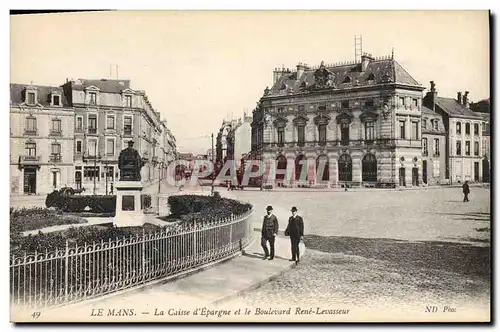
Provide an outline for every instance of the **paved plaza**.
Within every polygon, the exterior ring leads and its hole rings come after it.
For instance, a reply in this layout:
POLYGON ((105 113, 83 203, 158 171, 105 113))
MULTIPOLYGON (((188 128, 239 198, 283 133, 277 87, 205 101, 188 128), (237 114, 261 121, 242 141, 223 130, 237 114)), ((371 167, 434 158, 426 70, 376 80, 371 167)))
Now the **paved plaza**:
POLYGON ((470 203, 462 202, 461 188, 440 188, 434 189, 391 191, 306 192, 276 191, 241 191, 223 192, 226 196, 253 202, 257 213, 263 213, 265 205, 273 204, 280 223, 280 229, 286 227, 290 206, 297 206, 305 221, 306 229, 305 242, 307 253, 297 268, 268 283, 233 300, 225 305, 270 306, 289 305, 314 306, 323 304, 361 306, 365 307, 424 306, 433 303, 446 304, 471 308, 488 308, 490 284, 489 276, 490 202, 490 190, 485 188, 472 188, 470 203))

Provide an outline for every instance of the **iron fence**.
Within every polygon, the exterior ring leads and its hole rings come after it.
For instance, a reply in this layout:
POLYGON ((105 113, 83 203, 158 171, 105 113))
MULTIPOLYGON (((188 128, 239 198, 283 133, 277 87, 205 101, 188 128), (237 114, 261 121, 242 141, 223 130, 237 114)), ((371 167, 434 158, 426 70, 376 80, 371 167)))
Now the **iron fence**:
POLYGON ((178 226, 174 229, 167 229, 112 241, 81 245, 71 245, 66 241, 66 247, 55 251, 10 258, 10 284, 11 306, 29 308, 53 307, 90 299, 150 282, 178 275, 230 257, 249 245, 251 238, 250 226, 248 219, 253 210, 249 210, 243 214, 212 222, 201 221, 194 224, 178 226))

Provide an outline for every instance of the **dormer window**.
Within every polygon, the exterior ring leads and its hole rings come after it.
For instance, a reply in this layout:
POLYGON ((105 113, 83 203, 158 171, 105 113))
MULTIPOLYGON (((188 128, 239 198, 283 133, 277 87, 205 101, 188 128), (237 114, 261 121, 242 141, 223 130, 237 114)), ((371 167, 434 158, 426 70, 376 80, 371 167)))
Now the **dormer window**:
POLYGON ((26 94, 26 103, 29 105, 35 105, 36 103, 36 91, 27 91, 26 94))
POLYGON ((285 90, 289 87, 285 84, 284 84, 281 86, 281 90, 285 90))
POLYGON ((343 81, 343 83, 350 83, 351 81, 351 79, 348 75, 343 81))
POLYGON ((61 106, 61 94, 60 96, 59 92, 52 92, 51 94, 51 98, 50 103, 51 101, 51 106, 61 106))
POLYGON ((374 74, 370 74, 367 79, 367 81, 370 85, 371 84, 373 83, 375 79, 374 74))
POLYGON ((95 92, 89 92, 88 95, 88 100, 90 105, 96 105, 97 103, 97 93, 95 92))

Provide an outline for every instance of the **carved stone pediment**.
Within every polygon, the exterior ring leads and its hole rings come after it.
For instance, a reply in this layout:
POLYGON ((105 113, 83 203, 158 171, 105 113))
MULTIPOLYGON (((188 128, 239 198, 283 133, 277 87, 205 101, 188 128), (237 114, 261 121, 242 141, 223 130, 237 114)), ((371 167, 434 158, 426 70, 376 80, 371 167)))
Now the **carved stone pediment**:
POLYGON ((293 119, 293 123, 297 126, 298 125, 306 125, 309 119, 308 118, 308 117, 301 114, 299 114, 293 119))
POLYGON ((353 115, 348 111, 342 110, 336 117, 337 124, 338 123, 351 123, 352 121, 353 115))
POLYGON ((322 61, 320 68, 317 69, 314 73, 315 82, 314 85, 314 89, 322 89, 335 88, 334 79, 335 81, 335 76, 336 75, 331 72, 325 67, 323 62, 322 61))
POLYGON ((367 122, 376 121, 378 117, 378 114, 371 110, 370 110, 363 112, 360 116, 361 121, 363 122, 367 122))
POLYGON ((327 125, 331 119, 331 117, 326 113, 321 112, 314 118, 314 122, 316 125, 320 125, 322 124, 327 125))
POLYGON ((288 120, 286 117, 279 115, 278 115, 276 119, 273 121, 273 125, 278 128, 279 127, 286 127, 288 120))

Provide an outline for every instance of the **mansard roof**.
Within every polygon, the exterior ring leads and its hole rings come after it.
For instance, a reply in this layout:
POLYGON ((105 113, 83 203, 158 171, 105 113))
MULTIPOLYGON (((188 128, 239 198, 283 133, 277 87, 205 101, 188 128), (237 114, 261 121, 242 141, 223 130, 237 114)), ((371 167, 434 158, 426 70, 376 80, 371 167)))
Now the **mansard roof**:
POLYGON ((130 80, 124 80, 102 79, 79 79, 74 81, 73 80, 72 88, 75 90, 84 90, 90 87, 97 87, 100 92, 115 93, 121 93, 123 90, 130 89, 130 80))
POLYGON ((381 59, 374 59, 370 60, 365 70, 361 71, 361 63, 352 63, 336 65, 323 64, 317 68, 312 68, 306 67, 302 75, 299 78, 296 71, 284 71, 283 73, 269 91, 269 96, 285 95, 292 93, 298 93, 313 89, 318 76, 327 76, 331 73, 331 86, 326 88, 342 89, 353 86, 357 86, 361 87, 387 83, 395 83, 424 89, 397 61, 390 57, 386 57, 381 59), (347 76, 350 79, 346 80, 347 76))
POLYGON ((25 102, 25 92, 27 88, 32 88, 36 89, 37 93, 37 103, 43 106, 50 107, 51 105, 51 94, 56 91, 61 97, 61 105, 64 107, 70 107, 69 103, 64 94, 62 87, 54 86, 35 85, 27 84, 21 84, 11 83, 10 85, 11 103, 19 105, 25 102))

